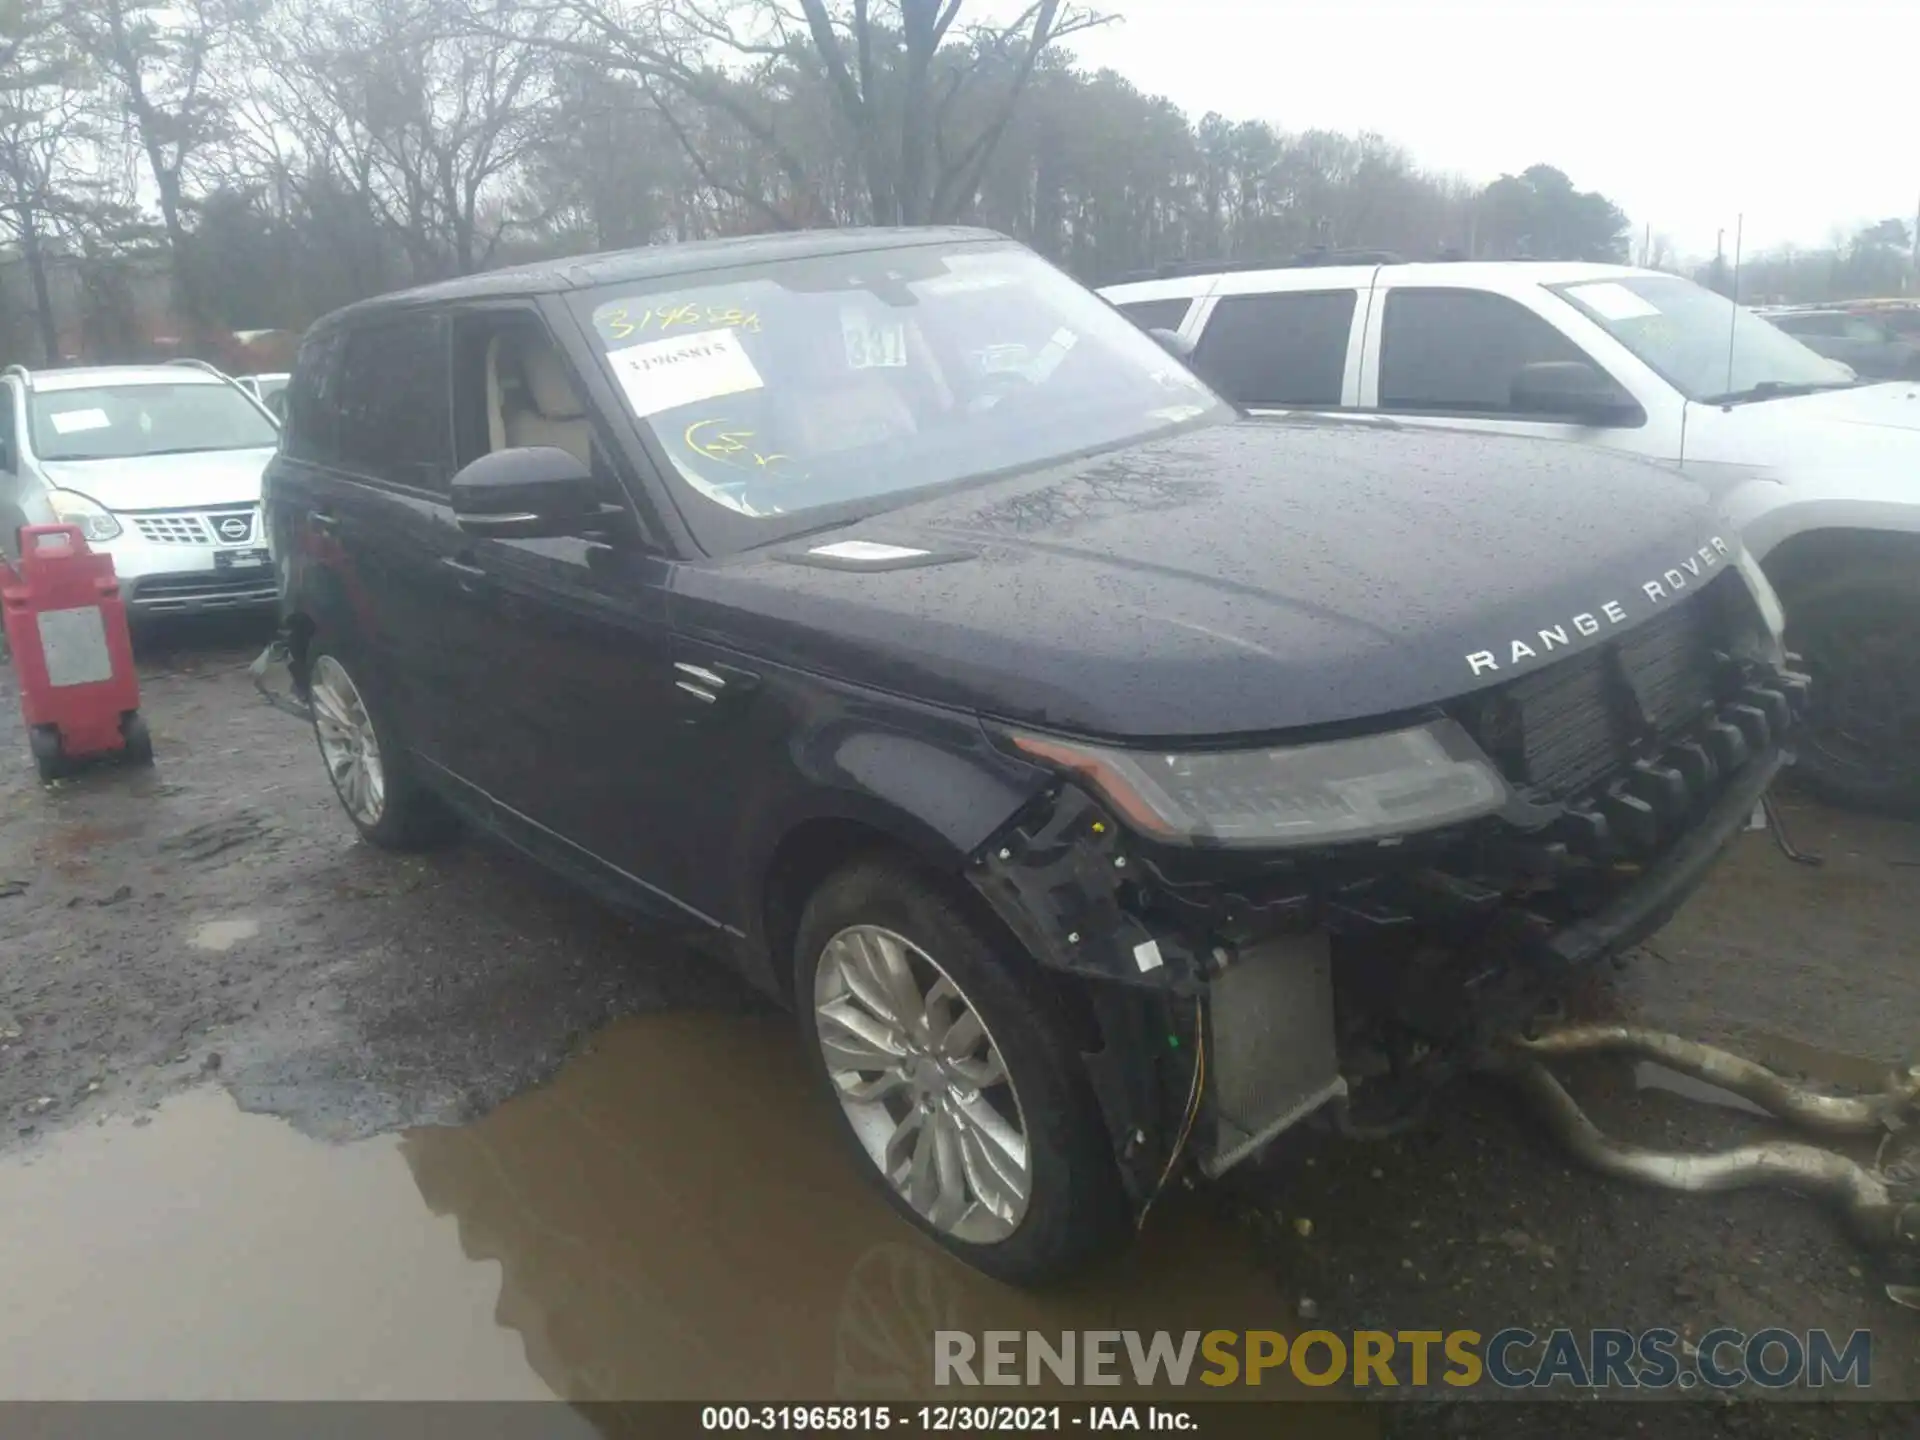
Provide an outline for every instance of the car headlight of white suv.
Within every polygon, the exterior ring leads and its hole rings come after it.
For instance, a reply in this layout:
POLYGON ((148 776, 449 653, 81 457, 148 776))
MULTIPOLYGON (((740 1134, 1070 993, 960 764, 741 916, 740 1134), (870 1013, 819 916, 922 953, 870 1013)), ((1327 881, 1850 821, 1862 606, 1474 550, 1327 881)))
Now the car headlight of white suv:
POLYGON ((111 541, 122 533, 122 527, 113 515, 91 498, 76 492, 52 489, 47 496, 48 502, 54 513, 61 522, 78 526, 89 543, 111 541))

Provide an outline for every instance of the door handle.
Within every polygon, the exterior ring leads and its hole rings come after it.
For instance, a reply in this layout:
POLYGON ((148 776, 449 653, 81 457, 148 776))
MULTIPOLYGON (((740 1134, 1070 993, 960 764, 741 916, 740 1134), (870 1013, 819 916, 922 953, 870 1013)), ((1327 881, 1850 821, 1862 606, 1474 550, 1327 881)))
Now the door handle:
POLYGON ((455 573, 457 587, 463 594, 474 595, 491 590, 491 584, 486 570, 472 559, 471 551, 463 551, 456 554, 439 556, 439 565, 455 573))
POLYGON ((336 517, 330 513, 318 510, 309 510, 308 519, 315 529, 328 534, 333 534, 337 529, 338 522, 336 517))
POLYGON ((677 662, 674 666, 676 688, 701 703, 703 707, 713 706, 722 701, 736 701, 753 693, 760 685, 760 677, 752 672, 728 665, 710 662, 702 664, 677 662))

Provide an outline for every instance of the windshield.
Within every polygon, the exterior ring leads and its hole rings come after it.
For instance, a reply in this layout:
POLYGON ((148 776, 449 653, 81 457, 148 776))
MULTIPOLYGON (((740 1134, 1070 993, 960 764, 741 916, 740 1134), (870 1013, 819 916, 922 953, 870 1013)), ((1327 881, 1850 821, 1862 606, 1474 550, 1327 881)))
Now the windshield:
POLYGON ((1552 287, 1691 400, 1712 401, 1774 390, 1838 387, 1853 383, 1849 372, 1770 323, 1715 292, 1676 276, 1633 277, 1552 287))
POLYGON ((778 518, 876 500, 973 476, 1036 466, 1124 443, 1206 417, 1231 418, 1233 410, 1119 313, 1020 246, 998 244, 894 249, 785 261, 721 283, 704 276, 643 293, 624 286, 582 301, 619 387, 689 486, 716 508, 759 521, 764 537, 799 528, 778 518))
POLYGON ((35 392, 30 399, 29 414, 34 452, 43 460, 64 461, 134 458, 159 454, 274 447, 278 437, 272 421, 235 388, 223 384, 187 382, 114 385, 35 392))

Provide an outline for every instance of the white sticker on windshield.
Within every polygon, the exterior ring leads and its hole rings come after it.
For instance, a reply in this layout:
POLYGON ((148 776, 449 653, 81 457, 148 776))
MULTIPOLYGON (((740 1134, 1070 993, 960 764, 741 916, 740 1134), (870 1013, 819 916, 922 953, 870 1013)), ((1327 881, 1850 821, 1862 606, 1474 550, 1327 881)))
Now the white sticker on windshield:
POLYGON ((1030 381, 1037 385, 1045 382, 1059 366, 1078 343, 1078 336, 1073 332, 1063 327, 1056 330, 1048 341, 1025 367, 1025 372, 1030 381))
POLYGON ((637 415, 648 416, 704 400, 762 388, 763 380, 739 340, 737 329, 720 329, 682 335, 612 351, 608 356, 629 403, 637 415))
POLYGON ((903 368, 907 366, 905 322, 872 323, 859 307, 843 306, 840 315, 847 363, 850 369, 859 370, 873 368, 903 368))
POLYGON ((111 422, 103 408, 85 409, 52 413, 49 418, 57 434, 65 435, 105 428, 109 428, 111 422))
POLYGON ((1622 284, 1615 282, 1601 282, 1571 287, 1567 293, 1607 320, 1620 321, 1657 315, 1661 313, 1658 308, 1622 284))

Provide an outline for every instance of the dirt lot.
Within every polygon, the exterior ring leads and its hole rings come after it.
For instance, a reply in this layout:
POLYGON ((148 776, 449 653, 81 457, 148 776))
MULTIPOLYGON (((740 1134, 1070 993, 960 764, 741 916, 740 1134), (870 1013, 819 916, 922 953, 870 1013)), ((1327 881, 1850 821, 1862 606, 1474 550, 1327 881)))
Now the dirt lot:
MULTIPOLYGON (((261 632, 207 627, 152 637, 141 674, 159 765, 41 787, 28 759, 8 670, 0 673, 0 1209, 10 1216, 0 1266, 45 1309, 10 1325, 0 1346, 0 1394, 541 1394, 609 1398, 906 1394, 922 1387, 930 1329, 1129 1327, 1503 1328, 1872 1329, 1875 1396, 1920 1396, 1920 1316, 1887 1300, 1884 1270, 1812 1202, 1778 1192, 1695 1198, 1653 1193, 1572 1170, 1502 1091, 1464 1085, 1418 1134, 1364 1147, 1307 1135, 1222 1186, 1157 1211, 1144 1245, 1109 1272, 1048 1298, 1012 1295, 950 1264, 866 1196, 831 1146, 785 1028, 727 974, 627 925, 497 847, 472 841, 430 858, 397 860, 362 847, 334 803, 303 727, 254 700, 245 671, 261 632), (309 1334, 277 1331, 287 1284, 351 1312, 309 1334), (231 1271, 194 1328, 176 1325, 192 1262, 231 1271), (351 1276, 412 1265, 409 1296, 372 1306, 351 1276), (103 1233, 174 1237, 102 1249, 103 1233), (346 1356, 341 1332, 373 1337, 346 1356), (177 1343, 139 1345, 161 1325, 177 1343)), ((1838 1084, 1867 1082, 1920 1049, 1920 829, 1837 815, 1787 796, 1787 819, 1824 868, 1797 867, 1752 833, 1683 914, 1588 1001, 1838 1084)), ((1527 1433, 1896 1434, 1913 1417, 1807 1398, 1802 1404, 1724 1403, 1642 1413, 1570 1403, 1527 1416, 1527 1433)), ((1603 1128, 1659 1146, 1700 1147, 1776 1132, 1735 1111, 1640 1088, 1626 1065, 1592 1062, 1566 1071, 1603 1128)), ((1394 1434, 1475 1434, 1513 1417, 1492 1405, 1394 1408, 1384 1426, 1394 1434)))

